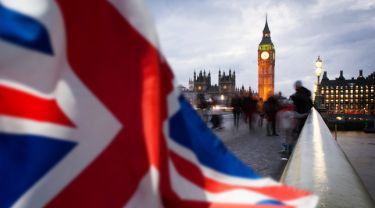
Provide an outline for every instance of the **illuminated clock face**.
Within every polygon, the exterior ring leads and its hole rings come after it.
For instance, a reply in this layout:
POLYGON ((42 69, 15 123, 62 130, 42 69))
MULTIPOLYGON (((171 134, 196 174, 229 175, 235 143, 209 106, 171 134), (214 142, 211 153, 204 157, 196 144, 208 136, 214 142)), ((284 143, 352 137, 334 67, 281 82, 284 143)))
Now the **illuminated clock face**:
POLYGON ((265 60, 269 58, 269 53, 266 51, 265 51, 261 53, 261 57, 264 61, 265 60))

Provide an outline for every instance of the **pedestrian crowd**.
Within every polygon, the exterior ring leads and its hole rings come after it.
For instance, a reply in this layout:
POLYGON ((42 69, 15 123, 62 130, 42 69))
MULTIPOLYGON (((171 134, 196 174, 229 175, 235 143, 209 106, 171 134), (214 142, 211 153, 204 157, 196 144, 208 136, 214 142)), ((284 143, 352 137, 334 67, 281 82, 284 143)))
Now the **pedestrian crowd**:
MULTIPOLYGON (((281 92, 275 95, 268 95, 268 98, 264 101, 260 98, 250 93, 237 94, 232 97, 231 102, 232 111, 234 120, 233 125, 235 129, 238 129, 240 124, 240 120, 243 120, 251 131, 256 128, 263 129, 263 125, 265 124, 266 134, 268 136, 280 136, 284 139, 283 148, 280 152, 283 158, 288 158, 290 155, 312 106, 311 92, 303 86, 301 81, 296 81, 294 85, 295 93, 288 98, 282 96, 281 92)), ((212 97, 208 103, 203 94, 198 94, 198 111, 203 119, 206 123, 210 122, 213 129, 222 129, 222 117, 220 113, 215 112, 211 110, 216 104, 216 102, 212 97)))
POLYGON ((280 152, 284 158, 288 158, 290 155, 312 106, 311 92, 303 86, 301 80, 294 83, 295 92, 288 99, 280 93, 275 95, 269 95, 267 99, 264 101, 260 98, 251 94, 251 93, 236 95, 232 98, 231 105, 233 109, 234 127, 238 129, 241 116, 248 126, 251 131, 254 128, 263 128, 263 123, 265 123, 266 135, 269 136, 280 136, 284 139, 283 148, 280 152))

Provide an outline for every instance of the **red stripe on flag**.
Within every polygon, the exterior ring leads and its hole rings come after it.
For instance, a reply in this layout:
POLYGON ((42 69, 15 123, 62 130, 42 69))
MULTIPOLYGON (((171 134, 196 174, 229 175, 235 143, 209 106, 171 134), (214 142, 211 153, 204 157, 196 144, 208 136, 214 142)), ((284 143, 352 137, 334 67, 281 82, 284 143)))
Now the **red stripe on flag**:
POLYGON ((228 191, 236 189, 242 189, 260 193, 261 194, 266 195, 274 199, 282 201, 291 200, 310 195, 309 193, 289 187, 283 185, 279 186, 252 187, 246 186, 236 186, 217 181, 209 178, 205 177, 197 166, 173 152, 171 152, 171 157, 176 168, 180 175, 186 178, 196 185, 210 192, 215 193, 219 193, 224 191, 228 191))
POLYGON ((284 205, 252 205, 246 204, 226 203, 210 203, 206 202, 188 201, 184 201, 180 204, 179 208, 193 208, 191 207, 198 208, 294 208, 294 206, 284 205))
POLYGON ((38 97, 17 89, 12 88, 5 86, 0 86, 0 114, 4 115, 11 116, 43 122, 47 122, 51 123, 58 124, 70 127, 75 127, 72 121, 62 112, 55 99, 47 99, 38 97))
POLYGON ((160 150, 162 135, 161 131, 162 129, 162 123, 161 114, 163 113, 164 118, 166 117, 165 112, 161 112, 164 106, 161 105, 161 80, 158 56, 156 53, 154 56, 148 56, 143 67, 142 98, 142 113, 143 125, 145 137, 146 147, 147 145, 148 158, 153 165, 159 169, 160 167, 160 150))
MULTIPOLYGON (((165 91, 154 89, 160 86, 160 80, 152 79, 161 79, 158 73, 158 51, 144 39, 107 1, 99 0, 93 0, 89 2, 81 0, 58 0, 66 28, 68 60, 74 71, 84 83, 118 119, 124 127, 109 146, 72 182, 55 198, 48 205, 52 207, 121 207, 129 200, 152 163, 157 164, 159 160, 158 155, 165 155, 165 142, 160 140, 162 132, 161 124, 166 118, 165 101, 161 101, 159 97, 166 97, 165 91), (152 122, 156 122, 156 127, 152 127, 152 122), (156 103, 161 105, 149 106, 156 103), (144 101, 149 97, 151 101, 144 101), (160 146, 159 150, 153 147, 160 146)), ((171 92, 171 87, 167 87, 171 92)))
MULTIPOLYGON (((161 175, 160 182, 160 188, 159 186, 160 193, 164 207, 170 207, 172 208, 177 207, 181 207, 184 202, 177 195, 172 188, 171 184, 169 168, 169 160, 170 162, 169 155, 169 150, 166 143, 167 139, 165 134, 161 134, 164 136, 162 138, 161 153, 160 157, 162 158, 160 168, 161 175)), ((164 120, 168 115, 167 107, 169 103, 167 103, 167 97, 171 92, 173 88, 172 79, 173 79, 173 75, 169 65, 165 62, 160 62, 160 70, 161 74, 160 74, 164 81, 161 82, 161 96, 165 97, 161 101, 161 106, 164 106, 160 109, 161 111, 161 119, 164 120)), ((167 136, 170 132, 166 132, 167 136)), ((177 105, 177 99, 176 102, 177 105)))

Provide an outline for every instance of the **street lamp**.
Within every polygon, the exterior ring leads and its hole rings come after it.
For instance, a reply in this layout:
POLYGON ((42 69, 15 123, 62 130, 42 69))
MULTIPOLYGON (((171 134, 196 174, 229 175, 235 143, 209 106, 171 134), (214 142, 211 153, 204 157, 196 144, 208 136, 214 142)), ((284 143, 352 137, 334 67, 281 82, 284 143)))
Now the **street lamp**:
POLYGON ((221 104, 227 104, 223 101, 225 101, 225 97, 222 93, 222 95, 220 95, 221 104))
POLYGON ((315 63, 316 69, 315 73, 317 77, 317 85, 319 85, 320 76, 322 72, 322 59, 321 61, 320 57, 319 55, 315 63))
POLYGON ((339 116, 336 117, 335 126, 335 139, 337 142, 337 128, 338 122, 340 122, 343 118, 339 116))
POLYGON ((314 84, 313 89, 313 90, 316 94, 317 90, 317 86, 318 85, 314 84))
POLYGON ((315 94, 314 101, 315 105, 317 109, 320 109, 322 100, 321 102, 320 90, 320 86, 319 82, 320 80, 320 76, 322 72, 322 59, 321 61, 320 56, 318 56, 317 61, 316 59, 315 64, 316 68, 315 73, 317 77, 317 82, 315 86, 314 87, 314 96, 315 94))

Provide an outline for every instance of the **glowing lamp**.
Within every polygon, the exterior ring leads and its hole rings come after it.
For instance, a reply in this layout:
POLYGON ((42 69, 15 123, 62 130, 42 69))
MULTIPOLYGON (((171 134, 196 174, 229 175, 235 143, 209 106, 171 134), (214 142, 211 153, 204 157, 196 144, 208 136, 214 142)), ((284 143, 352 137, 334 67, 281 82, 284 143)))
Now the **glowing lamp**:
POLYGON ((321 61, 320 57, 319 55, 315 63, 316 68, 322 68, 322 59, 321 61))

